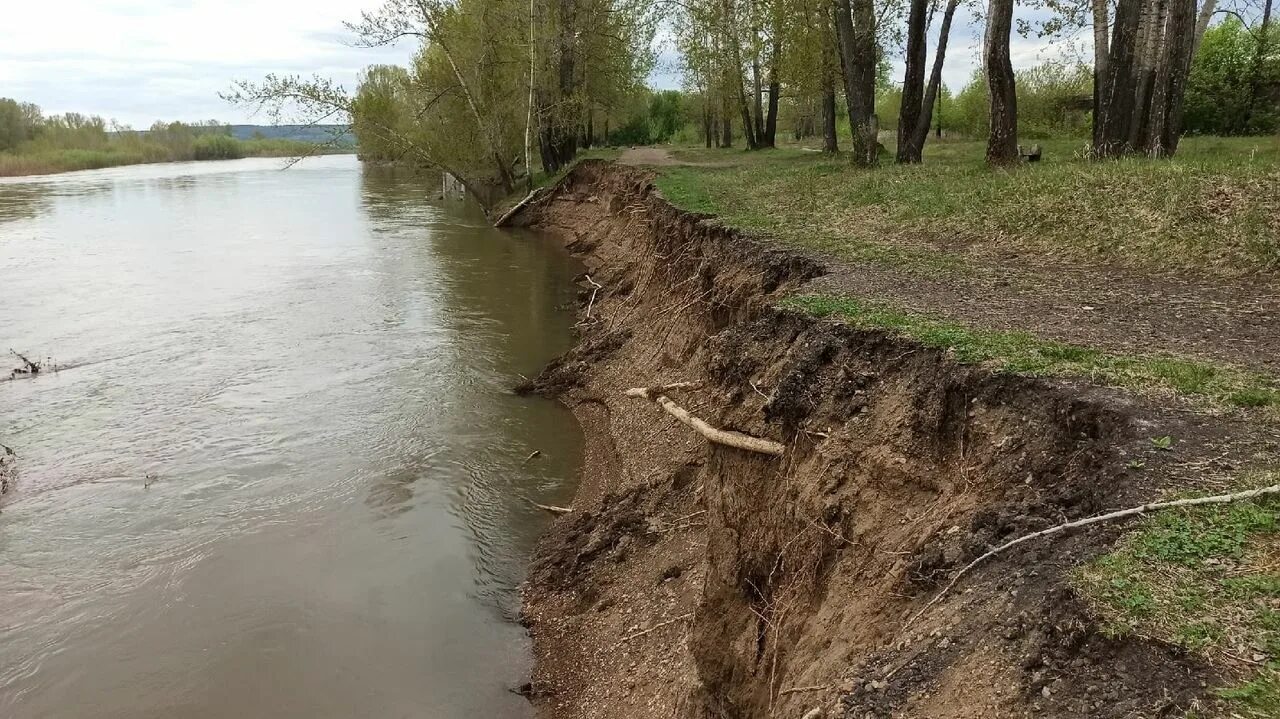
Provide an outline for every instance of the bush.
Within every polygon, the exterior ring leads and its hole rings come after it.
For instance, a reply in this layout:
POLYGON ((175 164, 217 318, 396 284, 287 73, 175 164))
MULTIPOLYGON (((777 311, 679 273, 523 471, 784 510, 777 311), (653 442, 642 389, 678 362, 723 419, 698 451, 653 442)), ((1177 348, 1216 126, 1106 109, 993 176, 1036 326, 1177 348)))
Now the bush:
POLYGON ((240 142, 230 136, 217 134, 206 134, 196 137, 194 144, 194 160, 224 160, 239 159, 244 157, 244 150, 240 142))
POLYGON ((1247 109, 1253 78, 1253 60, 1257 47, 1257 39, 1237 18, 1229 18, 1207 30, 1193 62, 1186 92, 1184 126, 1187 133, 1202 134, 1235 135, 1271 134, 1280 130, 1280 111, 1274 93, 1280 90, 1280 32, 1273 32, 1269 42, 1272 52, 1263 60, 1259 82, 1260 93, 1250 113, 1247 109))

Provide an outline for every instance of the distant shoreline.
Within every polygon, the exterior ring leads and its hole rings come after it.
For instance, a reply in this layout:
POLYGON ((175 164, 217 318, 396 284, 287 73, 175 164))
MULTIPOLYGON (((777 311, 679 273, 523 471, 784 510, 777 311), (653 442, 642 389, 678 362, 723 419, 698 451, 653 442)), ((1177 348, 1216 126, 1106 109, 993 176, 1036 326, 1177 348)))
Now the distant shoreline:
POLYGON ((35 177, 79 171, 148 164, 170 164, 180 162, 201 162, 232 159, 244 159, 256 157, 295 157, 307 153, 316 155, 356 154, 358 148, 352 147, 325 148, 318 151, 309 148, 292 148, 288 151, 272 149, 259 152, 249 152, 240 158, 213 158, 201 159, 181 158, 153 160, 128 153, 97 151, 66 150, 51 154, 27 155, 0 152, 0 178, 23 177, 35 177))

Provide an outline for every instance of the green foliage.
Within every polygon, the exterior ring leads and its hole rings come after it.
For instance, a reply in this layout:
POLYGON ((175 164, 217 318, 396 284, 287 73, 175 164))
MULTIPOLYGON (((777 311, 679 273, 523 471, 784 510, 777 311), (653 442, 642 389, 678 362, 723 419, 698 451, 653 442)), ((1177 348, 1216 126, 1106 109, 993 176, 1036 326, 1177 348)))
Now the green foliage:
MULTIPOLYGON (((1214 405, 1231 406, 1233 394, 1243 389, 1268 393, 1268 408, 1280 410, 1280 384, 1275 379, 1232 367, 1161 356, 1132 356, 1111 354, 1100 350, 1041 339, 1025 332, 1005 332, 977 329, 847 297, 824 295, 807 295, 788 298, 783 304, 819 317, 835 317, 859 327, 889 330, 911 338, 926 346, 945 350, 961 363, 986 363, 1001 371, 1040 376, 1077 376, 1116 386, 1142 390, 1171 391, 1196 398, 1214 405)), ((1173 438, 1165 436, 1152 439, 1154 448, 1167 450, 1173 447, 1173 438)))
POLYGON ((223 160, 238 159, 244 156, 244 144, 227 135, 215 134, 205 134, 197 137, 193 145, 193 155, 195 160, 223 160))
POLYGON ((14 150, 23 143, 32 139, 42 120, 41 112, 38 107, 29 103, 21 103, 9 98, 0 98, 0 151, 10 151, 14 150))
POLYGON ((1270 134, 1280 130, 1280 52, 1280 27, 1272 26, 1268 44, 1271 50, 1263 60, 1258 81, 1261 94, 1247 123, 1245 119, 1253 80, 1253 66, 1258 36, 1234 17, 1229 17, 1205 31, 1200 48, 1193 60, 1185 98, 1184 127, 1188 133, 1227 135, 1243 134, 1250 135, 1270 134))
MULTIPOLYGON (((1016 72, 1019 136, 1028 139, 1042 139, 1067 136, 1086 137, 1091 129, 1092 69, 1080 63, 1047 62, 1016 72)), ((979 68, 954 100, 950 126, 962 134, 974 138, 986 136, 989 125, 989 108, 985 76, 979 68)))
POLYGON ((350 111, 352 130, 356 137, 361 159, 380 161, 394 161, 404 156, 406 149, 401 138, 413 129, 409 127, 410 113, 410 76, 403 67, 385 65, 372 65, 363 72, 350 111))
POLYGON ((648 113, 653 142, 662 143, 670 141, 684 123, 682 92, 673 90, 653 92, 650 99, 648 113))

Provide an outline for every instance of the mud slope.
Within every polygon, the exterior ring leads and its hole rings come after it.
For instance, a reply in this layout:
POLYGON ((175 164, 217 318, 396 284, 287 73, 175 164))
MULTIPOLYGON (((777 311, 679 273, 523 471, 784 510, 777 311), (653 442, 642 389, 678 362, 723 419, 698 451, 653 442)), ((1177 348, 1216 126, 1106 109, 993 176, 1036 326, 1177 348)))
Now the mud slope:
POLYGON ((588 457, 575 506, 543 538, 525 594, 525 616, 538 658, 530 693, 543 717, 796 717, 820 707, 828 717, 1175 716, 1202 700, 1214 672, 1160 644, 1105 639, 1067 585, 1071 568, 1115 538, 1110 528, 1028 546, 980 568, 916 621, 907 624, 955 570, 1000 540, 1149 497, 1177 468, 1150 463, 1140 478, 1125 465, 1149 443, 1152 427, 1186 438, 1208 433, 1191 414, 1170 414, 1109 391, 990 373, 895 337, 817 320, 773 307, 778 298, 824 272, 821 264, 674 209, 658 195, 645 171, 587 162, 515 219, 562 239, 591 268, 582 293, 583 342, 524 388, 559 397, 576 412, 588 435, 588 457), (623 396, 625 388, 697 380, 702 388, 672 394, 679 403, 713 424, 785 443, 783 458, 710 445, 651 403, 623 396))

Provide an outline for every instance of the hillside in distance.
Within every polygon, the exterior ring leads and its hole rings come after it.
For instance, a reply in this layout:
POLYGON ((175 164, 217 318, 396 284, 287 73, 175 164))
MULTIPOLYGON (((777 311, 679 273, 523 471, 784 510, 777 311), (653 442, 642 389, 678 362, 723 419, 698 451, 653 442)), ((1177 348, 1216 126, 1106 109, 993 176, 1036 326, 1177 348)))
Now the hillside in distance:
POLYGON ((331 141, 336 133, 340 135, 339 143, 344 146, 354 147, 356 143, 355 138, 347 125, 328 124, 324 125, 260 125, 240 124, 230 126, 233 137, 243 140, 255 138, 255 132, 268 139, 283 139, 304 142, 322 143, 331 141))

